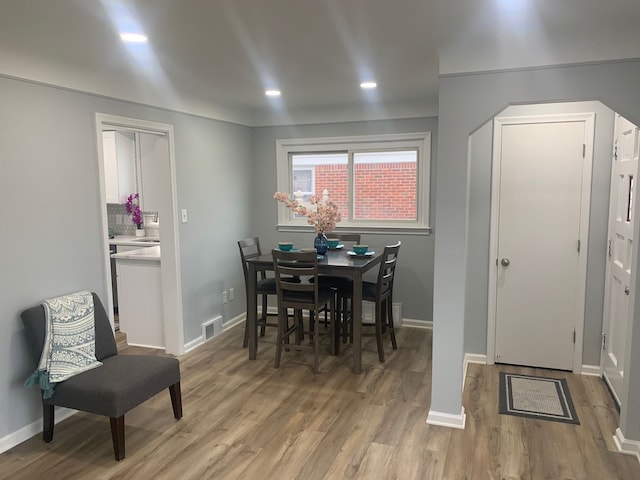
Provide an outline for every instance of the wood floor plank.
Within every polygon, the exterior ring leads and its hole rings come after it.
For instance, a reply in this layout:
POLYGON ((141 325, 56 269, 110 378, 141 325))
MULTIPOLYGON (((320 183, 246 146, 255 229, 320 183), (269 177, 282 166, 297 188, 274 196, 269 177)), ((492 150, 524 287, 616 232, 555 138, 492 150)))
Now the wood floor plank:
POLYGON ((371 442, 368 446, 355 478, 364 480, 377 479, 383 480, 395 478, 395 466, 393 461, 396 448, 388 445, 371 442))
MULTIPOLYGON (((15 479, 131 480, 286 479, 314 480, 335 479, 470 480, 559 478, 625 480, 640 478, 640 464, 634 457, 617 454, 613 440, 619 414, 600 378, 522 367, 469 364, 463 397, 467 418, 465 431, 425 424, 431 395, 431 330, 397 328, 398 350, 392 350, 389 341, 385 342, 386 363, 380 365, 373 337, 363 341, 363 374, 352 374, 352 346, 344 343, 337 357, 321 352, 320 373, 313 374, 313 357, 305 352, 284 352, 280 369, 273 368, 275 333, 272 328, 259 340, 258 360, 249 362, 247 349, 242 349, 243 326, 235 327, 180 358, 184 417, 177 422, 173 417, 168 392, 163 392, 125 415, 127 456, 123 462, 114 462, 108 419, 80 412, 57 425, 53 441, 47 444, 38 435, 0 455, 0 477, 15 479), (548 375, 567 379, 581 424, 573 425, 498 414, 498 377, 500 370, 535 375, 548 375)), ((164 355, 161 351, 127 346, 122 353, 164 355)))

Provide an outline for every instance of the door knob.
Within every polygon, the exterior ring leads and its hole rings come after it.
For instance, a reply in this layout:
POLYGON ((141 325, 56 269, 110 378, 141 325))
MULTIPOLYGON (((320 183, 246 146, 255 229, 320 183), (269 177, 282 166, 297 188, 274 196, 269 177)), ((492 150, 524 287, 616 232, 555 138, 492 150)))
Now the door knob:
POLYGON ((501 263, 502 266, 506 267, 510 265, 510 260, 507 258, 503 258, 500 263, 501 263))
POLYGON ((630 293, 630 289, 629 287, 625 287, 624 292, 627 295, 631 294, 630 293))

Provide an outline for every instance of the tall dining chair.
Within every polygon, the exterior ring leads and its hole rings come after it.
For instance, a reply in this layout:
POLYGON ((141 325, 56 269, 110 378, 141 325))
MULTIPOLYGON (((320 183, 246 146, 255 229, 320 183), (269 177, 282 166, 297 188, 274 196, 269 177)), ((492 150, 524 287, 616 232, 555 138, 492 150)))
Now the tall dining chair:
MULTIPOLYGON (((348 317, 351 311, 350 303, 353 295, 353 282, 352 277, 328 274, 321 274, 318 278, 320 286, 330 288, 334 290, 336 294, 336 310, 337 314, 336 323, 336 334, 339 339, 341 332, 345 343, 348 336, 347 324, 348 326, 348 317)), ((344 233, 340 234, 331 234, 331 238, 336 238, 350 248, 353 244, 360 244, 361 240, 361 235, 356 233, 344 233)))
POLYGON ((379 359, 380 362, 385 362, 383 343, 383 337, 390 336, 393 350, 397 349, 393 320, 393 287, 398 255, 401 244, 399 240, 395 245, 385 246, 376 282, 363 282, 362 300, 372 302, 375 304, 374 324, 363 323, 362 327, 374 327, 375 333, 368 336, 375 335, 376 339, 379 359))
MULTIPOLYGON (((267 326, 277 327, 277 322, 269 323, 267 318, 276 316, 267 312, 268 296, 272 294, 275 298, 276 292, 276 282, 274 277, 267 277, 265 272, 261 271, 256 286, 257 295, 261 297, 262 303, 261 315, 257 319, 256 326, 260 326, 260 336, 264 336, 267 326)), ((249 282, 253 280, 249 278, 247 261, 262 255, 259 238, 257 237, 251 237, 238 241, 238 245, 240 253, 245 281, 245 291, 248 305, 248 294, 249 282)), ((243 344, 243 348, 248 346, 249 330, 249 326, 246 322, 243 344)))
POLYGON ((317 255, 316 251, 308 252, 285 252, 274 249, 272 252, 276 283, 278 314, 278 331, 274 367, 279 368, 283 349, 312 351, 314 355, 314 372, 318 374, 320 341, 329 336, 331 353, 335 355, 335 296, 333 291, 319 285, 317 255), (319 329, 319 312, 322 306, 329 306, 330 321, 328 330, 322 334, 319 329), (308 331, 304 331, 303 316, 304 310, 309 312, 310 323, 308 331), (311 345, 302 344, 302 338, 306 332, 310 335, 311 345), (293 309, 293 324, 289 324, 289 309, 293 309), (293 282, 286 280, 291 277, 300 278, 301 282, 293 282), (290 338, 293 334, 296 342, 292 344, 290 338))

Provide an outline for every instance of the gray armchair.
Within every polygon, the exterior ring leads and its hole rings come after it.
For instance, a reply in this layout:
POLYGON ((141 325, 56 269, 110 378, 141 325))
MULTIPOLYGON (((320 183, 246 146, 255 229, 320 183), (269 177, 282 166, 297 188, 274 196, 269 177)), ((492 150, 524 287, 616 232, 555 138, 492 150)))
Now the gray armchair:
MULTIPOLYGON (((178 360, 174 358, 142 355, 118 355, 116 343, 107 315, 99 298, 93 292, 95 325, 95 357, 104 365, 79 374, 57 384, 53 396, 42 400, 43 410, 43 440, 48 443, 53 439, 54 423, 54 406, 60 406, 110 417, 112 437, 115 459, 119 461, 125 458, 124 414, 133 408, 165 389, 169 389, 175 419, 182 418, 182 406, 180 386, 180 370, 178 360)), ((45 336, 45 314, 43 306, 39 305, 23 311, 21 316, 36 365, 40 358, 45 336)))

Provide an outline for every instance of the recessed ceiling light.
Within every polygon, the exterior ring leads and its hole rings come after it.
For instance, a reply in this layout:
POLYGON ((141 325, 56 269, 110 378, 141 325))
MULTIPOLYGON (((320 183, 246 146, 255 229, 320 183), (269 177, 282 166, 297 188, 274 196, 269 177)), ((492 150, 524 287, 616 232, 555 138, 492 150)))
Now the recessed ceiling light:
POLYGON ((144 35, 136 33, 121 33, 120 35, 121 39, 125 42, 134 43, 144 43, 148 41, 148 38, 144 35))
POLYGON ((281 95, 281 90, 271 89, 270 90, 266 90, 265 93, 267 96, 276 97, 281 95))
POLYGON ((359 86, 363 89, 373 89, 377 87, 377 83, 372 81, 367 81, 369 82, 362 82, 359 86))

